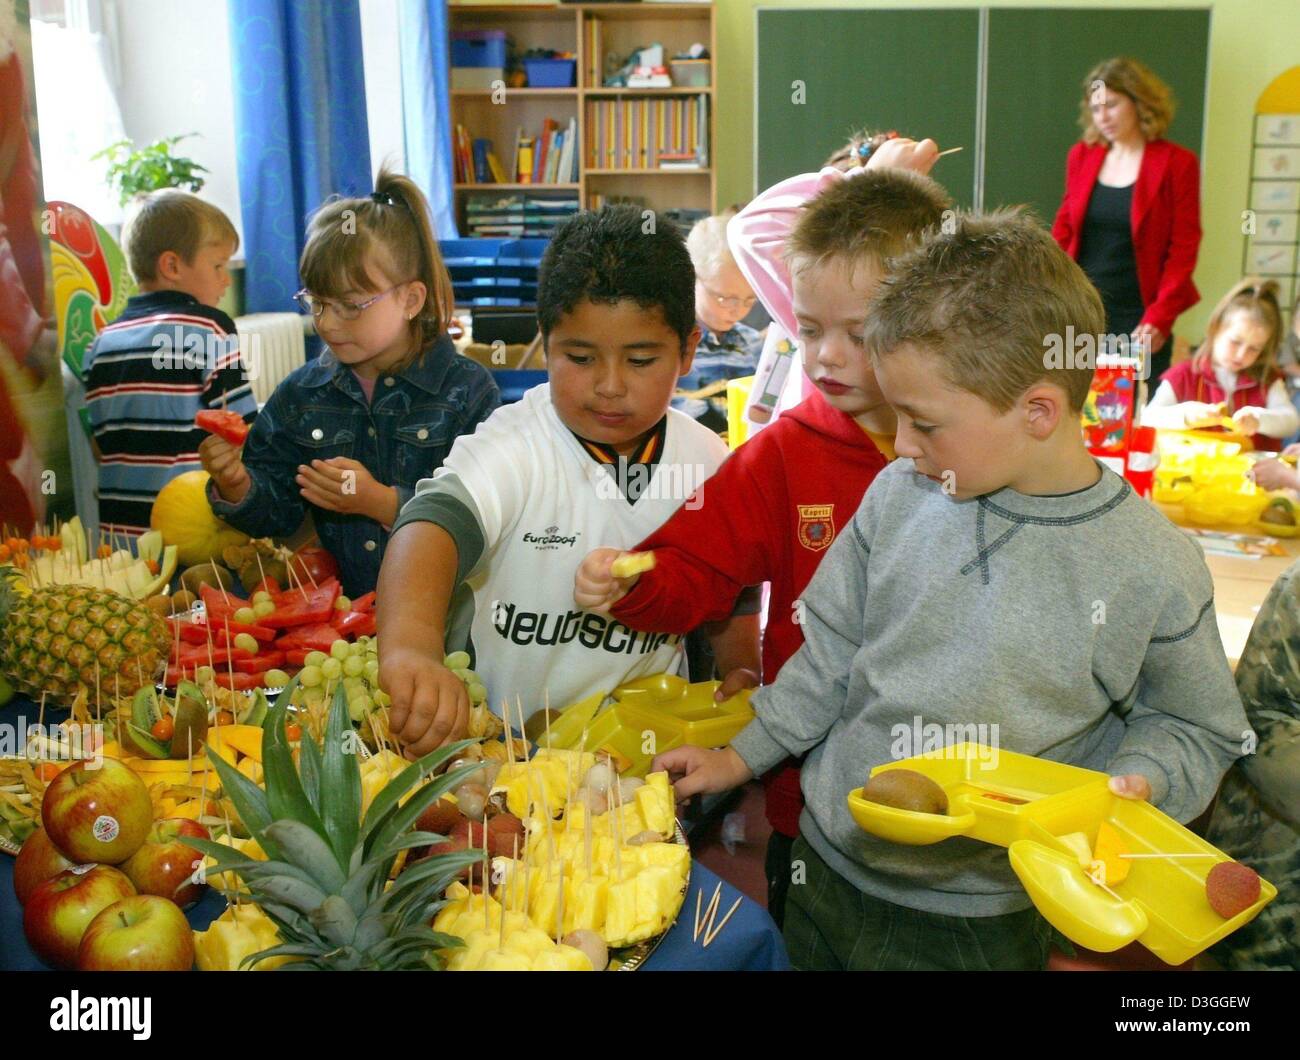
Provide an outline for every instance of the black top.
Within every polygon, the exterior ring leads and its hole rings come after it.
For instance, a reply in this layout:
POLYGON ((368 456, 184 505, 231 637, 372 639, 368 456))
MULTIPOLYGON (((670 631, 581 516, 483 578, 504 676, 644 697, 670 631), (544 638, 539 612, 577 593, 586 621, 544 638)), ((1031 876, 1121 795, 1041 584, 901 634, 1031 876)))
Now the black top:
POLYGON ((1098 182, 1094 187, 1084 220, 1078 257, 1078 262, 1101 295, 1105 309, 1108 334, 1128 334, 1138 325, 1144 310, 1137 277, 1130 222, 1133 186, 1113 187, 1098 182))

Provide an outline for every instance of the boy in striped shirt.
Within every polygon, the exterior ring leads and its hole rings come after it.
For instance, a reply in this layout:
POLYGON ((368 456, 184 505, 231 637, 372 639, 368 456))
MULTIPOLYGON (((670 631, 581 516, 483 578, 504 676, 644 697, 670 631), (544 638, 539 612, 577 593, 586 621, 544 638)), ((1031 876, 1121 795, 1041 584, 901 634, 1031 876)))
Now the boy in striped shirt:
POLYGON ((169 188, 146 196, 129 222, 123 239, 128 265, 140 289, 116 321, 102 331, 87 354, 83 368, 87 406, 99 468, 98 489, 100 523, 113 534, 138 535, 148 530, 152 505, 159 491, 177 474, 202 468, 198 448, 205 435, 193 422, 199 410, 224 407, 251 421, 257 412, 232 319, 215 307, 231 283, 227 266, 238 245, 238 235, 224 212, 189 193, 169 188))

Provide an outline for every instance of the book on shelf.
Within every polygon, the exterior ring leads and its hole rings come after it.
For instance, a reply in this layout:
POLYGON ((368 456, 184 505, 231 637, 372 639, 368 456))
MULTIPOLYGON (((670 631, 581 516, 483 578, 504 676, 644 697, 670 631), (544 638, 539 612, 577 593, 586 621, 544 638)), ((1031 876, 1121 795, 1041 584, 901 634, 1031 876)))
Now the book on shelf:
POLYGON ((531 137, 523 136, 522 131, 517 144, 517 165, 515 182, 524 184, 531 183, 534 163, 535 139, 531 137))
POLYGON ((587 101, 587 164, 593 168, 615 170, 646 169, 699 169, 709 165, 708 128, 708 96, 692 96, 637 99, 626 98, 587 101))
POLYGON ((474 179, 478 183, 490 183, 494 182, 488 160, 491 143, 489 139, 475 138, 473 142, 474 179))

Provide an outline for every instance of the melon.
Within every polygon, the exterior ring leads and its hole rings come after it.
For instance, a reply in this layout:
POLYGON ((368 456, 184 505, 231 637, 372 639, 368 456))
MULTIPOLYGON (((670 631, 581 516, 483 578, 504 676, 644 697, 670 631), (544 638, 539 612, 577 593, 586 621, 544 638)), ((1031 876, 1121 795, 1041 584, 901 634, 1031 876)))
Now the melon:
POLYGON ((161 533, 164 542, 177 548, 180 565, 189 566, 207 562, 227 547, 244 545, 250 538, 221 520, 213 513, 205 492, 209 477, 206 471, 196 470, 183 473, 170 481, 159 493, 154 503, 151 516, 151 528, 161 533))

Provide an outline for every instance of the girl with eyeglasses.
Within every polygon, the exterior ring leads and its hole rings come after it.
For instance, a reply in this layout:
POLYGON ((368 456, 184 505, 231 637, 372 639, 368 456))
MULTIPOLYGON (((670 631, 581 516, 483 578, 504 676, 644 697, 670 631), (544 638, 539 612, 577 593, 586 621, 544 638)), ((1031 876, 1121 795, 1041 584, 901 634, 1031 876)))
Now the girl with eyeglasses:
POLYGON ((440 467, 456 438, 472 431, 499 405, 499 392, 488 370, 457 353, 446 329, 453 307, 451 282, 435 242, 426 199, 410 178, 381 170, 372 196, 332 199, 311 218, 299 269, 305 285, 295 298, 314 317, 316 329, 328 348, 316 359, 291 373, 272 393, 241 450, 213 435, 199 449, 210 478, 208 497, 215 515, 254 537, 287 537, 311 514, 320 541, 338 560, 344 593, 354 597, 374 589, 392 524, 418 482, 440 467))

